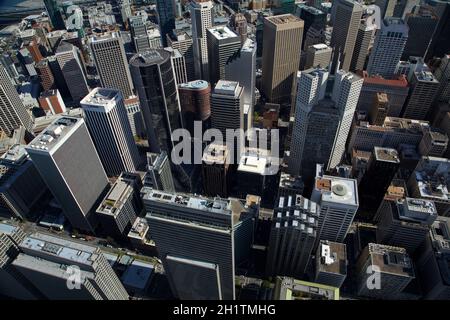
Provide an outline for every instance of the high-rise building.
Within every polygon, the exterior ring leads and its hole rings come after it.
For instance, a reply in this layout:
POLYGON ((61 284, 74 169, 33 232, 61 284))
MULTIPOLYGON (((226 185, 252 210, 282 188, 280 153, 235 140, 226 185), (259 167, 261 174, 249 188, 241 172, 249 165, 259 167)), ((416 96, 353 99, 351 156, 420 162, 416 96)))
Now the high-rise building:
POLYGON ((294 199, 296 195, 302 195, 304 190, 305 185, 303 181, 301 176, 294 176, 287 173, 282 172, 280 175, 280 179, 279 183, 277 196, 276 199, 283 197, 287 199, 291 195, 294 199))
POLYGON ((35 64, 35 68, 37 73, 39 77, 39 80, 41 84, 44 91, 50 90, 56 88, 55 78, 54 77, 48 61, 46 58, 35 64))
POLYGON ((380 8, 380 12, 381 18, 382 19, 395 16, 394 15, 394 12, 395 6, 397 2, 396 0, 375 0, 374 4, 378 6, 380 8))
POLYGON ((210 74, 209 79, 212 85, 215 85, 220 79, 225 80, 225 66, 229 60, 240 52, 241 48, 241 41, 239 36, 229 28, 226 26, 218 26, 207 29, 207 36, 208 56, 209 70, 210 74))
POLYGON ((211 128, 218 129, 222 132, 223 137, 226 137, 226 129, 232 129, 234 130, 243 128, 243 88, 238 82, 232 81, 219 80, 211 94, 211 128))
POLYGON ((256 73, 256 45, 254 41, 248 38, 242 45, 241 50, 236 51, 234 55, 229 58, 225 66, 225 75, 224 79, 230 81, 238 81, 243 88, 243 103, 251 106, 251 111, 256 102, 255 97, 256 73))
POLYGON ((350 66, 350 71, 356 72, 360 70, 361 71, 365 69, 366 60, 368 55, 370 46, 372 42, 377 27, 376 10, 370 11, 370 9, 366 9, 363 14, 358 30, 354 49, 350 66))
POLYGON ((19 245, 21 252, 12 263, 13 267, 25 278, 33 284, 43 295, 46 299, 53 300, 128 300, 128 294, 110 265, 100 248, 42 233, 37 232, 25 237, 19 245), (68 277, 74 268, 78 269, 80 277, 80 289, 68 290, 68 277))
POLYGON ((177 49, 184 58, 186 66, 186 72, 188 81, 193 81, 196 79, 195 72, 195 65, 193 47, 193 40, 191 36, 189 36, 185 31, 176 30, 175 33, 174 38, 167 37, 168 46, 172 47, 173 49, 177 49))
POLYGON ((127 236, 136 219, 140 214, 143 209, 140 198, 140 192, 142 185, 140 174, 123 172, 118 178, 102 201, 96 211, 102 231, 105 234, 117 237, 122 239, 127 236))
POLYGON ((175 189, 171 169, 170 161, 166 152, 162 151, 161 153, 147 153, 147 172, 144 179, 144 186, 154 188, 152 189, 159 190, 169 192, 175 192, 175 189))
POLYGON ((335 16, 340 18, 334 21, 333 27, 333 31, 331 39, 331 45, 334 49, 333 64, 333 70, 337 70, 341 69, 349 71, 356 41, 361 18, 363 12, 363 8, 361 4, 352 0, 338 0, 332 5, 337 7, 335 10, 336 14, 335 16))
POLYGON ((247 39, 248 27, 247 21, 243 13, 235 13, 230 16, 230 20, 229 25, 232 30, 237 34, 239 35, 241 39, 241 43, 243 44, 245 43, 247 39))
POLYGON ((424 241, 430 230, 430 227, 434 222, 437 217, 437 212, 433 202, 429 200, 417 199, 407 197, 396 201, 391 201, 385 209, 380 212, 379 221, 377 225, 377 238, 380 243, 393 246, 405 248, 410 255, 414 254, 424 241))
POLYGON ((276 103, 290 102, 293 94, 296 77, 297 72, 300 64, 300 60, 304 22, 291 14, 286 14, 270 17, 264 17, 263 46, 262 85, 262 90, 269 102, 276 103))
POLYGON ((409 28, 408 38, 402 57, 403 61, 411 56, 424 57, 427 49, 430 43, 439 20, 438 16, 434 12, 434 10, 429 6, 423 5, 421 6, 416 6, 411 13, 406 13, 405 22, 409 28))
POLYGON ((341 287, 347 275, 347 252, 345 244, 328 241, 320 241, 316 251, 315 271, 314 282, 338 288, 341 287))
POLYGON ((95 227, 95 220, 94 213, 100 199, 108 185, 108 181, 99 157, 90 136, 84 119, 64 116, 56 120, 34 139, 26 148, 34 164, 53 195, 58 202, 68 220, 74 228, 92 232, 95 227))
POLYGON ((439 81, 440 85, 439 89, 436 95, 436 100, 439 101, 446 102, 450 101, 450 54, 447 54, 442 58, 438 67, 435 71, 434 75, 437 81, 439 81))
POLYGON ((310 46, 306 49, 306 59, 304 67, 305 71, 310 68, 326 68, 330 65, 331 61, 332 53, 332 48, 322 43, 321 44, 317 44, 310 46))
POLYGON ((280 197, 275 207, 269 242, 266 270, 266 275, 271 276, 280 275, 285 276, 289 276, 298 278, 303 276, 306 272, 318 233, 318 222, 320 211, 320 207, 315 203, 299 195, 296 196, 280 197))
POLYGON ((226 197, 228 193, 230 163, 228 146, 215 143, 210 143, 207 147, 204 152, 202 160, 202 173, 203 191, 206 196, 215 196, 226 197))
POLYGON ((167 51, 159 49, 152 49, 148 51, 134 55, 130 60, 130 66, 135 88, 139 97, 141 109, 147 133, 150 148, 152 152, 158 152, 162 150, 169 152, 173 149, 173 142, 171 138, 173 131, 181 127, 180 106, 175 77, 173 69, 170 55, 167 51))
POLYGON ((369 59, 367 70, 368 74, 372 76, 375 75, 380 75, 388 79, 393 77, 396 69, 397 63, 399 62, 408 38, 408 27, 401 18, 385 18, 382 23, 381 28, 377 34, 369 59))
POLYGON ((175 28, 176 8, 176 0, 159 0, 155 2, 158 15, 159 26, 161 31, 161 40, 164 47, 168 46, 167 45, 167 36, 171 37, 175 28))
MULTIPOLYGON (((359 201, 357 183, 356 179, 348 179, 339 177, 323 175, 320 171, 316 177, 312 194, 311 200, 317 203, 320 207, 318 234, 318 240, 326 240, 336 242, 343 242, 347 234, 352 223, 359 205, 359 201)), ((318 171, 322 170, 318 168, 318 171)))
POLYGON ((289 277, 276 277, 276 280, 274 294, 273 296, 275 300, 303 300, 301 299, 310 300, 340 300, 340 293, 339 288, 329 286, 321 284, 311 282, 299 280, 289 277))
POLYGON ((106 172, 108 176, 118 176, 124 171, 133 172, 137 170, 140 161, 138 150, 133 137, 122 94, 119 90, 115 89, 95 88, 80 102, 86 123, 93 141, 106 172))
POLYGON ((255 212, 254 207, 249 205, 245 200, 197 197, 185 194, 169 193, 156 190, 149 190, 143 194, 143 200, 147 213, 146 217, 152 237, 158 249, 159 258, 162 260, 172 293, 179 299, 225 299, 230 300, 235 298, 235 265, 243 253, 247 254, 253 239, 255 212))
POLYGON ((32 212, 33 207, 48 190, 45 184, 25 150, 24 146, 15 144, 7 152, 0 157, 0 216, 9 218, 14 217, 22 220, 28 218, 32 212))
POLYGON ((426 61, 434 57, 442 57, 450 52, 450 2, 443 0, 435 0, 433 1, 429 1, 428 4, 432 5, 435 12, 439 17, 439 21, 437 26, 435 30, 430 44, 427 50, 426 57, 426 61))
POLYGON ((370 122, 373 125, 382 126, 386 118, 389 111, 389 102, 387 94, 383 93, 377 93, 375 97, 374 102, 369 114, 370 122))
POLYGON ((316 30, 324 30, 326 26, 327 18, 327 14, 319 9, 303 4, 299 4, 301 5, 297 5, 295 15, 304 21, 304 30, 302 39, 303 47, 306 51, 305 45, 304 47, 306 37, 311 27, 316 30))
POLYGON ((360 255, 356 265, 357 283, 357 294, 360 296, 387 300, 394 299, 398 299, 401 293, 415 277, 415 274, 412 260, 404 248, 395 247, 372 243, 369 243, 360 255), (378 278, 380 282, 378 286, 373 288, 366 285, 372 281, 369 279, 375 272, 379 272, 378 278))
POLYGON ((442 157, 444 156, 445 152, 448 148, 449 142, 449 137, 446 132, 432 127, 426 128, 423 132, 423 137, 419 144, 418 148, 420 154, 425 156, 442 157))
POLYGON ((333 169, 340 163, 345 152, 345 146, 352 122, 354 113, 356 108, 363 83, 363 79, 355 74, 341 70, 339 70, 335 76, 334 85, 332 95, 332 100, 335 102, 336 106, 340 113, 340 121, 330 158, 328 165, 328 169, 333 169))
POLYGON ((90 45, 97 71, 100 77, 100 82, 102 87, 120 90, 125 99, 129 97, 133 94, 133 85, 126 55, 122 38, 117 32, 113 32, 98 37, 94 35, 90 40, 90 45))
POLYGON ((146 24, 140 16, 133 16, 129 18, 129 22, 131 34, 133 41, 135 52, 139 53, 144 52, 151 49, 151 47, 146 24))
POLYGON ((172 62, 173 69, 175 76, 175 78, 177 85, 180 84, 188 82, 187 78, 186 65, 184 57, 181 54, 177 49, 173 49, 172 47, 167 47, 163 49, 168 52, 170 54, 172 62))
POLYGON ((52 90, 44 91, 42 92, 38 100, 40 107, 46 112, 48 112, 54 115, 66 112, 66 107, 58 89, 50 89, 52 90))
POLYGON ((138 97, 134 95, 124 100, 125 108, 126 109, 133 136, 141 137, 145 136, 145 130, 143 122, 141 109, 138 97))
POLYGON ((52 25, 54 29, 59 30, 63 30, 67 27, 65 27, 65 23, 62 14, 62 10, 58 4, 58 0, 44 0, 44 4, 49 17, 52 25))
POLYGON ((209 0, 196 0, 189 3, 189 7, 192 21, 192 30, 193 48, 195 67, 195 73, 196 79, 209 80, 208 46, 207 45, 207 29, 213 26, 214 22, 213 11, 213 2, 209 0))
POLYGON ((55 55, 61 71, 66 83, 70 93, 71 97, 74 102, 79 102, 83 97, 87 95, 89 91, 89 89, 81 56, 79 49, 66 41, 62 41, 58 47, 55 55))
POLYGON ((8 135, 12 135, 13 131, 21 126, 25 127, 31 133, 33 126, 33 121, 31 116, 27 109, 23 104, 18 94, 9 77, 5 68, 1 64, 0 69, 0 129, 8 135))
POLYGON ((203 130, 207 129, 211 113, 211 107, 210 98, 211 88, 208 81, 198 80, 185 83, 179 84, 178 89, 180 100, 183 123, 184 128, 188 130, 193 136, 194 132, 194 121, 201 121, 203 130))
POLYGON ((410 90, 409 95, 405 103, 402 115, 403 118, 423 120, 428 116, 431 106, 439 89, 440 84, 439 82, 430 71, 423 71, 414 73, 410 83, 410 90))

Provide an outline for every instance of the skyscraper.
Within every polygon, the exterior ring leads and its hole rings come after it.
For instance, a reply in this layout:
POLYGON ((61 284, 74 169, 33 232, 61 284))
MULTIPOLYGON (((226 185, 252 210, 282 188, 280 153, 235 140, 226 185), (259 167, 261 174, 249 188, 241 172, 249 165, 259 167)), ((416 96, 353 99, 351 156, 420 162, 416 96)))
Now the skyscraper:
POLYGON ((49 17, 52 24, 53 28, 57 30, 61 30, 65 29, 65 25, 62 14, 62 10, 59 6, 57 2, 59 2, 56 0, 44 0, 44 4, 49 17))
POLYGON ((151 47, 146 25, 142 18, 138 16, 133 16, 129 18, 130 30, 134 45, 134 48, 137 53, 146 51, 151 49, 151 47))
POLYGON ((240 83, 244 90, 243 99, 244 104, 248 104, 252 110, 256 102, 255 99, 256 71, 256 46, 255 42, 248 38, 243 44, 241 49, 235 52, 235 54, 229 58, 225 66, 225 80, 236 81, 240 83))
POLYGON ((158 49, 152 49, 148 51, 134 55, 130 60, 130 66, 134 84, 139 97, 141 108, 150 148, 152 152, 158 152, 163 150, 169 153, 173 147, 173 142, 171 138, 173 130, 181 127, 180 107, 174 72, 172 68, 172 64, 170 55, 167 51, 158 49))
POLYGON ((170 47, 167 47, 163 49, 168 52, 171 56, 172 64, 175 76, 176 83, 179 84, 186 83, 187 81, 187 76, 185 59, 183 55, 177 50, 179 49, 174 49, 170 47))
POLYGON ((158 19, 161 32, 161 38, 163 46, 166 47, 167 45, 167 36, 171 37, 175 28, 175 7, 176 5, 175 0, 156 0, 156 6, 158 15, 158 19))
POLYGON ((298 278, 304 275, 312 254, 318 232, 317 232, 320 207, 315 203, 299 195, 296 196, 280 197, 274 211, 274 216, 270 233, 266 271, 266 275, 273 276, 278 275, 289 276, 298 278))
POLYGON ((140 161, 138 151, 132 133, 124 103, 122 93, 116 89, 95 88, 80 102, 86 123, 93 141, 106 172, 108 176, 118 176, 124 171, 133 172, 137 170, 140 161))
POLYGON ((193 41, 192 37, 187 34, 187 33, 183 31, 177 30, 175 33, 174 38, 167 37, 168 46, 172 47, 174 49, 178 49, 180 53, 184 58, 185 60, 187 77, 188 81, 194 81, 196 78, 195 69, 195 65, 193 47, 193 41))
POLYGON ((74 102, 79 102, 82 98, 88 94, 89 90, 87 83, 84 67, 82 63, 81 56, 78 48, 69 43, 65 41, 61 41, 60 45, 58 47, 55 55, 60 69, 62 73, 69 90, 71 97, 74 102))
POLYGON ((263 46, 262 87, 263 93, 270 102, 275 103, 290 102, 293 93, 296 76, 299 67, 304 23, 302 20, 290 14, 269 17, 264 17, 263 46))
POLYGON ((189 3, 192 25, 192 33, 195 69, 196 79, 209 80, 209 67, 208 58, 207 35, 207 28, 213 27, 213 3, 209 0, 196 0, 189 3))
POLYGON ((310 68, 326 68, 330 65, 331 61, 332 53, 332 48, 325 44, 321 43, 310 46, 306 49, 306 56, 304 68, 306 70, 310 68))
POLYGON ((426 56, 426 60, 430 59, 434 57, 442 57, 450 52, 450 2, 443 0, 429 1, 429 4, 432 4, 439 18, 439 21, 434 33, 430 44, 427 50, 426 56))
POLYGON ((297 5, 296 12, 296 16, 297 16, 304 21, 304 30, 302 40, 303 46, 306 51, 306 49, 304 46, 306 37, 310 28, 317 30, 324 30, 326 26, 327 14, 322 11, 318 9, 304 4, 299 4, 301 5, 297 5))
POLYGON ((235 264, 243 252, 248 252, 252 241, 255 213, 251 206, 246 206, 243 200, 199 197, 184 194, 170 193, 154 190, 148 190, 143 196, 144 205, 147 211, 146 215, 152 236, 158 248, 159 258, 162 260, 172 293, 179 299, 225 299, 230 300, 235 298, 235 264))
POLYGON ((370 123, 373 125, 381 126, 383 125, 387 115, 389 111, 389 104, 388 95, 384 93, 377 93, 374 100, 372 108, 370 110, 369 115, 370 123))
POLYGON ((333 64, 333 70, 337 70, 341 69, 349 71, 359 28, 361 16, 363 12, 363 8, 362 5, 355 1, 351 0, 338 0, 332 5, 336 7, 336 16, 340 18, 333 23, 333 31, 331 39, 331 45, 334 49, 333 64))
POLYGON ((356 108, 363 83, 363 79, 355 74, 341 70, 339 70, 335 76, 333 91, 332 96, 332 100, 336 103, 336 107, 340 113, 340 121, 330 160, 328 164, 328 169, 336 167, 341 161, 345 151, 345 146, 352 122, 354 113, 356 108))
POLYGON ((210 74, 209 79, 212 85, 214 85, 221 79, 225 79, 225 66, 228 60, 240 52, 241 44, 241 40, 239 36, 226 26, 218 26, 216 27, 208 28, 207 31, 208 61, 210 74))
POLYGON ((402 19, 398 18, 387 18, 383 20, 381 28, 376 37, 374 46, 371 52, 367 68, 368 75, 380 75, 388 79, 393 77, 396 69, 397 63, 399 62, 408 38, 408 31, 409 29, 402 19))
POLYGON ((367 56, 369 52, 369 48, 372 42, 374 34, 377 28, 376 21, 376 13, 370 11, 369 13, 367 8, 363 15, 358 29, 357 36, 353 53, 350 67, 350 71, 364 70, 365 65, 367 56))
POLYGON ((247 39, 248 27, 247 21, 243 13, 236 13, 232 15, 231 14, 229 25, 232 30, 241 37, 241 44, 245 43, 247 39))
POLYGON ((73 227, 84 231, 93 232, 95 225, 95 219, 93 214, 103 193, 108 185, 108 181, 104 170, 85 123, 83 119, 65 116, 56 120, 34 139, 26 148, 33 162, 52 193, 62 208, 63 212, 73 227))
POLYGON ((122 39, 118 32, 113 32, 99 37, 93 36, 90 40, 90 46, 98 73, 100 77, 100 82, 102 87, 120 90, 125 100, 133 94, 133 85, 122 39))
POLYGON ((144 184, 146 187, 150 187, 154 189, 169 192, 175 192, 175 189, 171 169, 170 161, 166 152, 162 151, 161 153, 147 153, 147 172, 144 179, 144 184))
POLYGON ((36 71, 39 77, 40 82, 42 86, 42 87, 45 91, 56 88, 55 79, 51 70, 49 63, 47 59, 43 59, 38 63, 35 66, 36 71))
POLYGON ((447 102, 450 101, 450 54, 447 54, 442 58, 438 67, 435 71, 434 75, 439 82, 440 86, 436 96, 437 101, 447 102))
POLYGON ((211 112, 211 107, 210 98, 211 88, 208 81, 198 80, 196 81, 192 81, 187 83, 179 84, 178 89, 180 100, 184 128, 188 130, 193 136, 194 132, 194 121, 201 121, 203 130, 208 129, 211 112))
POLYGON ((202 160, 202 173, 203 191, 206 196, 215 196, 226 197, 228 192, 230 162, 228 146, 215 143, 211 143, 206 147, 202 160))
POLYGON ((27 109, 23 104, 18 94, 9 77, 5 68, 1 64, 0 69, 0 129, 8 135, 12 135, 13 131, 21 126, 25 127, 30 132, 32 131, 33 123, 32 118, 27 109))
POLYGON ((347 275, 347 252, 345 244, 328 241, 320 241, 316 251, 315 261, 314 282, 338 288, 341 287, 347 275))

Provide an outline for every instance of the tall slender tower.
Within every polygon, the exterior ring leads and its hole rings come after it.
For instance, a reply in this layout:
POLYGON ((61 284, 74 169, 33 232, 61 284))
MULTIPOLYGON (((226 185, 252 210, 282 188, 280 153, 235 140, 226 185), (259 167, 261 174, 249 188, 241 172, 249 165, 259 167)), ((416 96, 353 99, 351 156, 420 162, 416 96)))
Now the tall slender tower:
POLYGON ((49 17, 51 22, 54 29, 59 30, 64 30, 65 28, 65 24, 62 16, 61 9, 58 5, 57 0, 44 0, 44 4, 49 17))
POLYGON ((158 18, 161 32, 161 39, 164 47, 168 46, 167 45, 167 36, 171 37, 175 28, 175 0, 157 0, 156 5, 158 14, 158 18))
POLYGON ((408 26, 399 18, 385 18, 381 26, 381 29, 377 35, 375 41, 369 60, 367 68, 368 73, 370 76, 375 75, 380 75, 388 79, 393 77, 395 73, 396 67, 401 58, 405 46, 408 38, 408 26))
POLYGON ((366 10, 365 14, 361 20, 361 22, 358 31, 355 45, 351 62, 350 69, 353 73, 358 70, 363 71, 365 65, 367 56, 369 52, 369 48, 373 38, 375 32, 377 28, 376 21, 376 13, 368 12, 366 10))
POLYGON ((262 90, 267 99, 273 103, 277 103, 290 102, 293 91, 296 75, 299 68, 304 24, 303 20, 296 17, 291 14, 287 14, 264 18, 263 62, 262 71, 262 90))
POLYGON ((124 98, 130 97, 133 93, 133 85, 122 39, 117 32, 113 32, 99 37, 94 36, 90 40, 90 45, 94 58, 98 73, 100 77, 101 86, 105 88, 112 88, 120 90, 124 98))
POLYGON ((12 135, 13 131, 21 126, 25 127, 28 131, 32 132, 33 121, 27 109, 23 104, 7 73, 6 69, 0 64, 0 129, 8 135, 12 135))
POLYGON ((213 5, 212 1, 206 0, 195 0, 190 3, 190 7, 192 26, 192 32, 194 55, 196 78, 198 79, 209 80, 208 48, 207 45, 207 28, 213 27, 213 5))
POLYGON ((334 21, 332 37, 331 38, 331 45, 334 49, 333 66, 333 70, 337 70, 341 69, 349 71, 360 23, 361 16, 363 12, 363 8, 362 5, 355 1, 351 0, 337 0, 333 6, 336 5, 336 16, 340 18, 334 21))
POLYGON ((115 89, 101 88, 96 88, 80 102, 83 111, 86 123, 99 155, 106 172, 110 176, 118 176, 124 171, 132 172, 136 171, 139 165, 139 154, 132 133, 131 128, 121 92, 115 89))

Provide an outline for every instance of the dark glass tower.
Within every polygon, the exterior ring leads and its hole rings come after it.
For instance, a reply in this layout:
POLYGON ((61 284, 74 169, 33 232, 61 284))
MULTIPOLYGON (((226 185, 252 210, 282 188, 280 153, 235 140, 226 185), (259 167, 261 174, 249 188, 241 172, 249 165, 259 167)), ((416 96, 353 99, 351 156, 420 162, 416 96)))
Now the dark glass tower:
POLYGON ((431 0, 427 2, 432 6, 439 17, 439 21, 430 44, 428 48, 426 56, 426 60, 430 59, 434 57, 442 57, 450 52, 450 2, 445 1, 441 0, 431 0))
POLYGON ((61 10, 61 9, 58 5, 57 0, 44 0, 44 4, 52 24, 54 29, 58 30, 62 30, 65 29, 65 25, 61 10))
POLYGON ((147 133, 149 145, 152 152, 166 151, 169 155, 173 147, 173 143, 171 137, 172 132, 181 127, 180 106, 176 86, 175 76, 172 67, 170 54, 166 51, 161 49, 153 49, 134 55, 130 60, 130 67, 135 88, 138 94, 147 133))
POLYGON ((161 32, 161 37, 164 48, 167 46, 167 39, 166 35, 172 36, 175 28, 175 0, 157 0, 156 2, 160 28, 161 32))
POLYGON ((302 43, 305 43, 305 39, 309 29, 312 28, 319 31, 325 29, 327 18, 327 14, 320 10, 316 8, 310 6, 304 5, 298 5, 297 8, 296 15, 304 21, 304 26, 303 39, 302 43))

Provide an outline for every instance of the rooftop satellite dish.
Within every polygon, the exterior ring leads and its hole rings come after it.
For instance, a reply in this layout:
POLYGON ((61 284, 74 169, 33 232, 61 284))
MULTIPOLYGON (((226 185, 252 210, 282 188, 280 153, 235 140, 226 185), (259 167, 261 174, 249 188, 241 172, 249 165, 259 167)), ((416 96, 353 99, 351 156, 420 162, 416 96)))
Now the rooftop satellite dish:
POLYGON ((341 184, 335 184, 332 188, 332 192, 337 195, 340 196, 345 196, 347 193, 347 187, 345 185, 341 184))

